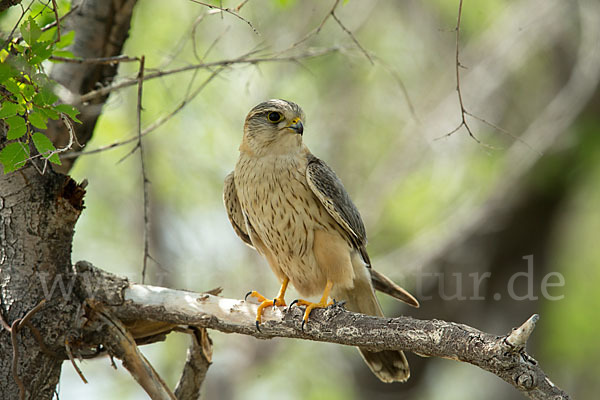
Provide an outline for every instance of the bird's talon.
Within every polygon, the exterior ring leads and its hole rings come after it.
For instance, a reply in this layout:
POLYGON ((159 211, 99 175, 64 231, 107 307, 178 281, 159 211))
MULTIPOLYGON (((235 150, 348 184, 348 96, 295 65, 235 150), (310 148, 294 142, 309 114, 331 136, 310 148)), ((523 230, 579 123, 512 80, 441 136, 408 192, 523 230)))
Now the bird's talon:
POLYGON ((252 294, 252 291, 249 291, 245 296, 244 301, 247 301, 248 296, 252 294))
POLYGON ((291 311, 291 307, 299 302, 299 299, 294 300, 291 304, 290 304, 288 308, 288 312, 291 311))
POLYGON ((246 294, 245 301, 249 296, 257 298, 260 304, 258 306, 256 314, 256 327, 259 332, 261 332, 260 327, 262 320, 262 315, 265 308, 270 307, 275 307, 278 303, 283 306, 287 305, 286 304, 284 298, 285 293, 289 280, 288 278, 285 278, 283 282, 279 292, 276 298, 272 300, 269 300, 256 291, 251 291, 246 294))
POLYGON ((303 320, 301 325, 301 329, 304 334, 304 327, 306 322, 307 321, 303 320))

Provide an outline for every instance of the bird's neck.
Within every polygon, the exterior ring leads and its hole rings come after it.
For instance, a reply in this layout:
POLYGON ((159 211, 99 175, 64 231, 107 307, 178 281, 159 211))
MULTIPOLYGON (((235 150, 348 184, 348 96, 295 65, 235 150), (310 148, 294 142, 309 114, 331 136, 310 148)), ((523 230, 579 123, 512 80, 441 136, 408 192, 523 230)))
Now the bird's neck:
POLYGON ((302 137, 296 134, 294 135, 289 135, 284 137, 280 137, 276 140, 269 142, 254 143, 248 140, 243 140, 239 148, 240 153, 250 157, 256 157, 260 158, 265 157, 295 157, 304 152, 305 147, 302 142, 302 137))

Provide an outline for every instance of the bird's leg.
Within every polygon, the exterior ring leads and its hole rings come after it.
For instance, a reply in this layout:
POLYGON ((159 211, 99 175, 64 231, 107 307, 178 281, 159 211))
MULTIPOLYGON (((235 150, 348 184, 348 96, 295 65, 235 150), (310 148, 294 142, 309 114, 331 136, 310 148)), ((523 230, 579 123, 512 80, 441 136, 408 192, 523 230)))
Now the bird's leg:
POLYGON ((262 314, 264 309, 268 307, 279 306, 286 306, 284 298, 287 287, 289 282, 289 278, 285 277, 283 281, 278 294, 276 298, 272 300, 269 300, 259 293, 255 291, 252 291, 246 294, 246 299, 248 296, 257 298, 259 300, 260 304, 257 310, 256 323, 257 329, 260 330, 259 326, 262 321, 262 314))
POLYGON ((302 331, 304 326, 308 321, 311 311, 316 308, 325 308, 333 304, 333 300, 328 302, 329 294, 333 286, 333 282, 327 279, 327 283, 324 290, 321 300, 317 303, 310 302, 302 299, 298 299, 293 301, 290 307, 295 304, 299 306, 306 306, 302 324, 302 331))

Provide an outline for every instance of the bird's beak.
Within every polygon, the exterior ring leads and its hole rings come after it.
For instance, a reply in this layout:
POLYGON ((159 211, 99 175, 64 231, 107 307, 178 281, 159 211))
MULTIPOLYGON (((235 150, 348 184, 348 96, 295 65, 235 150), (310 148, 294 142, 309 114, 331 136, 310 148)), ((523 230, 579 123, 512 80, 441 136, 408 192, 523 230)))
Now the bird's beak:
POLYGON ((301 118, 295 118, 290 122, 292 123, 286 127, 288 128, 295 131, 297 133, 301 135, 303 134, 303 125, 301 120, 299 119, 301 118))

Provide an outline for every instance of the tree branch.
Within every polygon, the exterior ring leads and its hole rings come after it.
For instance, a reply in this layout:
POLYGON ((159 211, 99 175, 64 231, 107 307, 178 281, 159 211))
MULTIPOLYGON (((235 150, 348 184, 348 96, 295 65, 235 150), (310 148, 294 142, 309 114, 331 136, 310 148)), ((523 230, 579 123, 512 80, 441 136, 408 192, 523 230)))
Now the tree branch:
POLYGON ((182 375, 175 390, 175 397, 178 399, 187 399, 185 400, 198 399, 200 396, 200 390, 211 362, 212 358, 212 342, 208 335, 207 329, 201 328, 193 328, 189 330, 192 341, 187 353, 187 358, 182 375))
POLYGON ((282 337, 327 342, 364 347, 375 350, 403 349, 424 356, 440 357, 470 363, 496 375, 510 384, 531 399, 569 399, 568 395, 552 383, 536 361, 526 353, 525 345, 538 317, 534 316, 512 332, 503 336, 492 335, 462 324, 437 320, 420 320, 409 317, 385 318, 370 316, 346 311, 340 304, 321 310, 313 310, 309 324, 302 332, 301 325, 303 311, 295 306, 289 310, 279 307, 266 309, 260 333, 255 326, 255 318, 258 305, 240 300, 223 298, 218 296, 130 283, 115 285, 115 277, 111 276, 108 283, 98 282, 98 271, 88 263, 80 262, 76 267, 80 274, 91 271, 96 279, 84 278, 84 282, 93 287, 95 300, 102 302, 106 298, 112 314, 127 326, 134 324, 137 334, 136 340, 140 340, 145 335, 144 324, 148 324, 147 336, 155 336, 159 330, 157 323, 163 323, 163 332, 179 325, 213 329, 228 333, 239 333, 263 339, 282 337), (124 288, 117 293, 122 298, 120 304, 115 304, 115 288, 124 288))

